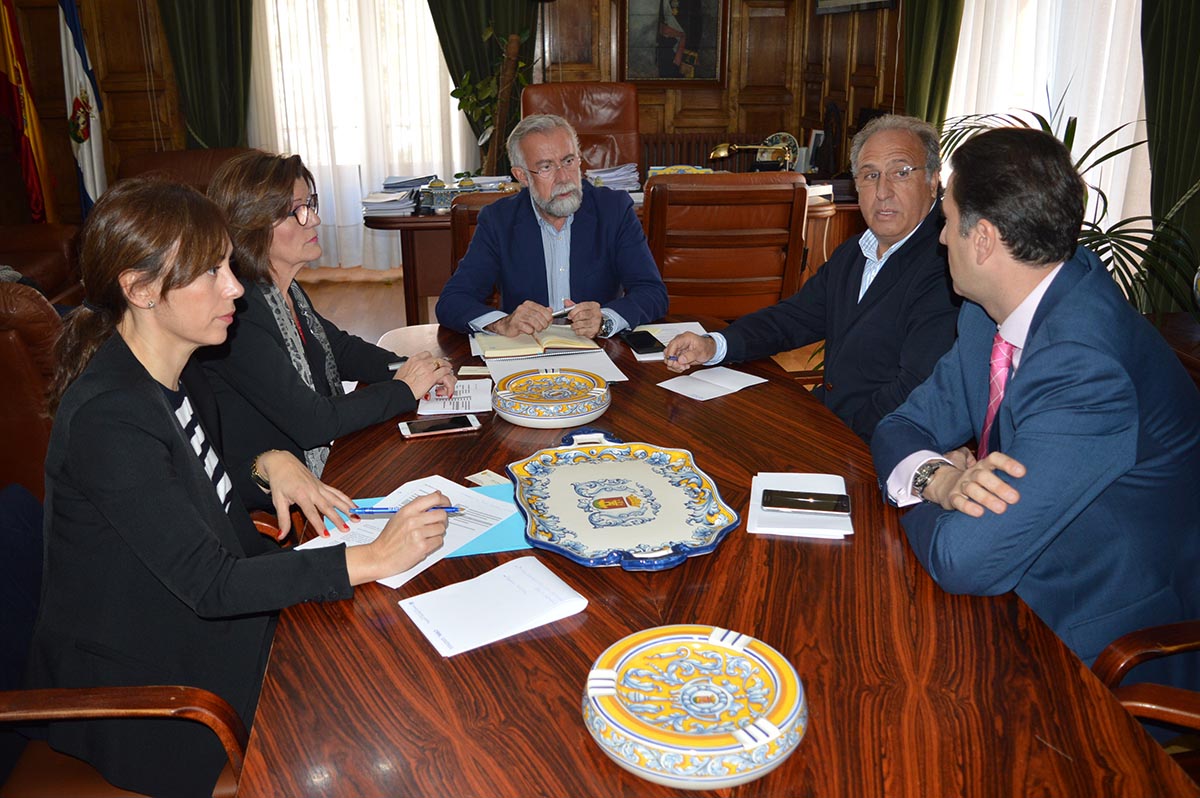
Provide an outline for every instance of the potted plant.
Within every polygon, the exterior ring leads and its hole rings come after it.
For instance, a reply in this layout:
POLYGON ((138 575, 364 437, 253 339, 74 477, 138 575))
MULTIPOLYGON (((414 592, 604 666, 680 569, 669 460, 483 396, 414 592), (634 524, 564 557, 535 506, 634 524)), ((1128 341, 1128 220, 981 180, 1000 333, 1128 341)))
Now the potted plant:
POLYGON ((484 150, 480 174, 490 175, 508 171, 507 155, 503 151, 504 143, 516 120, 511 110, 521 89, 529 83, 527 64, 519 58, 519 46, 529 38, 529 31, 510 35, 502 40, 489 25, 481 36, 486 46, 493 45, 500 51, 491 73, 473 81, 470 70, 465 72, 457 87, 450 93, 458 102, 458 106, 482 132, 478 142, 484 150))

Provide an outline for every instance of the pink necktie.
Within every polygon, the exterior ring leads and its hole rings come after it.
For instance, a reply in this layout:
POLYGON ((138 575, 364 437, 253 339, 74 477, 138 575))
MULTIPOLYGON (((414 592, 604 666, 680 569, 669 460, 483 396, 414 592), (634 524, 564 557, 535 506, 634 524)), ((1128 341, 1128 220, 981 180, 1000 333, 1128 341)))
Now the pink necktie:
POLYGON ((998 332, 994 337, 990 363, 990 380, 988 405, 982 433, 978 443, 978 451, 977 458, 981 460, 989 453, 988 444, 999 406, 1003 399, 1015 348, 1013 344, 1005 341, 998 332))

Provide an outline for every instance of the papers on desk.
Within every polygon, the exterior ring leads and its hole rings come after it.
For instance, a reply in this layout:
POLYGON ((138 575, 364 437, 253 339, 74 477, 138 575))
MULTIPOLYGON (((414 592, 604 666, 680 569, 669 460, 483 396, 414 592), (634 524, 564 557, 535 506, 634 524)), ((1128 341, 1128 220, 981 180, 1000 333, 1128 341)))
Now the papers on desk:
POLYGON ((362 199, 364 217, 371 218, 412 215, 416 208, 416 189, 391 192, 372 192, 362 199))
POLYGON ((733 393, 750 386, 765 382, 766 379, 720 366, 703 369, 658 383, 659 386, 691 398, 703 401, 733 393))
POLYGON ((384 191, 392 192, 401 191, 407 189, 415 189, 427 184, 432 180, 437 178, 436 174, 426 176, 390 176, 386 177, 383 183, 383 187, 384 191))
POLYGON ((462 653, 581 612, 587 605, 587 599, 574 590, 535 557, 527 556, 503 564, 478 577, 399 601, 400 605, 443 657, 462 653))
POLYGON ((763 491, 767 489, 839 494, 846 493, 845 480, 839 475, 778 472, 762 472, 752 478, 751 493, 747 523, 747 532, 759 534, 770 534, 827 539, 841 539, 854 533, 850 516, 821 513, 769 511, 762 508, 763 491))
MULTIPOLYGON (((634 331, 647 331, 665 346, 675 337, 684 332, 691 332, 704 336, 706 332, 702 325, 697 322, 683 322, 679 323, 663 323, 647 324, 636 327, 634 331)), ((654 361, 662 361, 665 354, 661 352, 642 354, 634 353, 635 359, 641 362, 654 361)))
POLYGON ((595 185, 600 185, 616 190, 635 191, 640 188, 637 164, 628 163, 606 168, 590 169, 586 172, 587 179, 595 185))
POLYGON ((488 412, 492 411, 491 400, 492 381, 488 379, 478 379, 474 380, 458 380, 452 397, 432 396, 428 394, 421 398, 417 411, 419 415, 457 414, 488 412))
MULTIPOLYGON (((497 383, 511 374, 531 369, 537 369, 544 372, 572 369, 590 372, 610 382, 627 381, 627 377, 616 365, 602 348, 595 350, 583 350, 525 357, 492 358, 484 361, 493 380, 497 383)), ((473 341, 472 354, 478 354, 473 341)))
MULTIPOLYGON (((511 515, 517 508, 510 502, 497 500, 453 482, 441 476, 436 475, 405 483, 380 501, 386 506, 401 506, 420 496, 439 490, 446 495, 452 504, 463 508, 463 512, 450 516, 444 545, 421 562, 404 572, 379 580, 380 584, 394 588, 399 587, 451 552, 461 547, 511 515)), ((327 537, 319 537, 300 545, 297 549, 326 547, 343 543, 348 546, 363 545, 373 542, 379 535, 390 517, 382 516, 352 524, 349 532, 334 531, 327 537)))

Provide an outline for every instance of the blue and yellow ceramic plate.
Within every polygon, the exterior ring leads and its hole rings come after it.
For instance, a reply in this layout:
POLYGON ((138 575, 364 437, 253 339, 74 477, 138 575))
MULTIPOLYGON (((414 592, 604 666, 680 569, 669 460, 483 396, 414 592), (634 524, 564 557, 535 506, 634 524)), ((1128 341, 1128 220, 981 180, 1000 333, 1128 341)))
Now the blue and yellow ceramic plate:
POLYGON ((610 391, 604 379, 592 373, 580 370, 563 369, 546 371, 534 369, 514 373, 500 380, 493 389, 492 400, 493 409, 503 418, 516 425, 537 428, 562 428, 585 424, 597 418, 607 410, 611 401, 610 391))
POLYGON ((808 714, 803 686, 793 666, 777 650, 752 637, 706 625, 673 625, 648 629, 625 637, 605 650, 596 660, 588 676, 583 701, 584 723, 601 749, 621 767, 648 780, 678 789, 713 790, 731 787, 757 779, 779 766, 798 746, 806 730, 808 714))
POLYGON ((582 565, 593 567, 618 565, 630 571, 664 570, 680 564, 689 557, 710 553, 739 522, 738 514, 722 501, 714 482, 694 464, 691 452, 643 443, 623 443, 603 433, 581 431, 563 438, 564 446, 542 450, 507 467, 515 485, 515 496, 527 522, 526 537, 532 546, 554 551, 582 565))

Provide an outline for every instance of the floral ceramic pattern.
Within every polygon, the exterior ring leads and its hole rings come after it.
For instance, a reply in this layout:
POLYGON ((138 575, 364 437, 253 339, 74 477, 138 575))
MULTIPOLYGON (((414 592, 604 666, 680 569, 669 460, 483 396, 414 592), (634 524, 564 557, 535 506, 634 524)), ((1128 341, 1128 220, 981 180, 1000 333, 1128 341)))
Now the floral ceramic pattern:
POLYGON ((722 501, 713 481, 695 466, 690 452, 642 443, 617 443, 602 434, 573 436, 571 445, 542 450, 527 459, 508 465, 518 503, 527 520, 526 538, 532 545, 557 552, 585 566, 619 565, 628 570, 659 570, 681 564, 687 557, 710 552, 739 521, 738 515, 722 501))
POLYGON ((755 639, 709 626, 679 625, 651 629, 628 636, 607 649, 593 665, 583 703, 584 722, 599 745, 621 767, 656 782, 683 789, 718 789, 754 780, 779 765, 798 746, 807 726, 807 708, 802 685, 792 665, 777 651, 755 639))
POLYGON ((563 369, 550 371, 528 370, 515 373, 499 381, 493 392, 492 403, 494 409, 510 422, 528 426, 566 426, 585 423, 601 415, 609 406, 611 399, 606 380, 589 372, 563 369))

